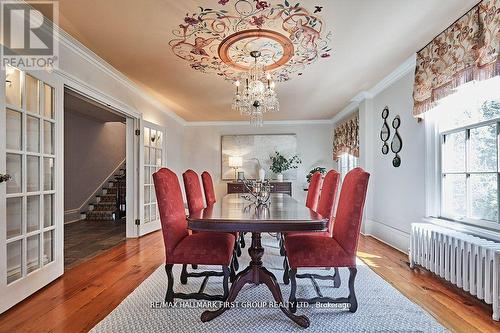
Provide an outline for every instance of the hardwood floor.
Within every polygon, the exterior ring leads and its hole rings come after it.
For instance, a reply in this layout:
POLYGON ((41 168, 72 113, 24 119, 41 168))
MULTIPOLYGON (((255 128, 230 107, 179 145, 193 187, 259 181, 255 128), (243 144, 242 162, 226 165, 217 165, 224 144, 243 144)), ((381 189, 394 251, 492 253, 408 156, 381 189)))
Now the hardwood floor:
MULTIPOLYGON (((161 232, 156 232, 139 239, 127 240, 107 251, 69 270, 60 278, 0 316, 0 332, 74 332, 87 331, 107 315, 130 293, 159 266, 164 262, 164 250, 161 232)), ((449 329, 456 332, 498 332, 500 325, 491 319, 491 308, 475 298, 421 269, 410 270, 406 255, 370 237, 361 236, 358 255, 377 273, 408 297, 424 308, 449 329)))
POLYGON ((120 221, 91 221, 83 220, 76 222, 65 224, 64 229, 64 265, 66 270, 76 266, 103 252, 108 250, 126 239, 126 224, 124 219, 120 221))

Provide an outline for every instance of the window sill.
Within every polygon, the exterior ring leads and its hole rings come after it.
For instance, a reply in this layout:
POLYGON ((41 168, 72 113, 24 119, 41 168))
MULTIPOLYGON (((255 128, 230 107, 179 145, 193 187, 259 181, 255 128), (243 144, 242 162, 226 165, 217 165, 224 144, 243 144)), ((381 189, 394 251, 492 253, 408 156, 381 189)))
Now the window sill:
POLYGON ((436 218, 430 217, 422 218, 424 222, 430 223, 462 232, 491 240, 496 242, 500 242, 500 232, 495 231, 483 228, 473 226, 447 220, 436 218))

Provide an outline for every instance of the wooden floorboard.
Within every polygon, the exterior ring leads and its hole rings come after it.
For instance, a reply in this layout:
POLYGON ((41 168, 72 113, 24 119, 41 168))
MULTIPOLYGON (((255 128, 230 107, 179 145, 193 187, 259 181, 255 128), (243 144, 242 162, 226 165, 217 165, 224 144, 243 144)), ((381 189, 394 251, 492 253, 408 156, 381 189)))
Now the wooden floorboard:
POLYGON ((64 265, 66 270, 76 266, 92 258, 126 240, 126 224, 124 219, 117 221, 92 221, 82 220, 64 225, 64 265))
MULTIPOLYGON (((130 239, 95 257, 69 270, 60 278, 0 316, 0 332, 85 332, 109 314, 112 310, 164 261, 164 248, 160 231, 137 239, 130 239)), ((361 236, 357 255, 373 270, 410 299, 424 308, 446 327, 455 332, 499 332, 500 325, 491 319, 491 307, 423 269, 410 269, 406 255, 370 237, 361 236)))

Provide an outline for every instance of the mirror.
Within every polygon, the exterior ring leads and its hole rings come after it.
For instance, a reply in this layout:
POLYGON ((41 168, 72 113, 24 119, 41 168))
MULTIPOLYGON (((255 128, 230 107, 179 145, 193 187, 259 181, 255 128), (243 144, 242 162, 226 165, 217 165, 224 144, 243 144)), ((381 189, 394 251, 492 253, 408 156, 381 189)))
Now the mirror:
POLYGON ((384 143, 383 147, 382 145, 382 153, 385 155, 387 155, 389 151, 389 147, 387 143, 384 143))
POLYGON ((380 134, 380 138, 384 143, 382 147, 382 153, 384 154, 388 154, 389 150, 387 143, 390 137, 390 129, 387 122, 387 119, 389 115, 389 110, 387 106, 383 109, 382 114, 382 119, 384 120, 380 134))
POLYGON ((397 115, 394 119, 392 123, 392 127, 395 129, 395 133, 391 143, 391 151, 396 154, 393 160, 393 166, 398 168, 401 164, 401 159, 399 155, 398 154, 401 150, 403 145, 401 137, 398 131, 398 129, 401 125, 401 121, 399 115, 397 115))

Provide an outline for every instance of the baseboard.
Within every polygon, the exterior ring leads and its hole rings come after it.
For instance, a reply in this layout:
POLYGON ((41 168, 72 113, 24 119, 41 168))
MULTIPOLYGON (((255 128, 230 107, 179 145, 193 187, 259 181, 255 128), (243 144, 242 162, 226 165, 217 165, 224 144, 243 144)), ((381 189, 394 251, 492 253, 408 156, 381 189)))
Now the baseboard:
POLYGON ((397 250, 406 254, 408 253, 410 237, 409 233, 407 233, 388 225, 381 222, 376 221, 372 219, 365 219, 365 231, 364 235, 370 236, 396 249, 397 250))

